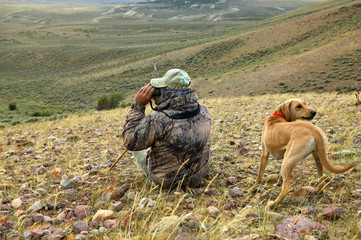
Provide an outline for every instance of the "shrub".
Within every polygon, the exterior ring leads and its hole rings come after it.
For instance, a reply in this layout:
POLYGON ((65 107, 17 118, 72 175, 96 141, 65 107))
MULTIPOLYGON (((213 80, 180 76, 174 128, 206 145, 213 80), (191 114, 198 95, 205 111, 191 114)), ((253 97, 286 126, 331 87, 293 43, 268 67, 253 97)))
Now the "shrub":
POLYGON ((114 93, 109 96, 109 97, 105 95, 101 96, 98 100, 98 103, 96 108, 98 111, 103 110, 112 109, 116 108, 119 104, 120 101, 123 100, 123 96, 121 94, 117 93, 114 93))
POLYGON ((16 103, 10 103, 9 106, 9 110, 12 111, 17 110, 17 108, 16 103))

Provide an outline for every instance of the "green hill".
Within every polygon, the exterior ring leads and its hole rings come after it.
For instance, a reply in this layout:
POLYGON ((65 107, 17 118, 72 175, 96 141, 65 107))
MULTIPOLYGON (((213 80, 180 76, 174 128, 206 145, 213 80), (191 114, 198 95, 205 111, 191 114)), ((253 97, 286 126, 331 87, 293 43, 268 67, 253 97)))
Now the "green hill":
POLYGON ((319 92, 332 91, 347 93, 361 89, 361 43, 361 4, 357 1, 330 1, 310 6, 268 19, 251 23, 233 20, 215 21, 190 21, 186 22, 128 17, 119 14, 101 15, 99 9, 95 11, 92 6, 79 5, 78 13, 70 13, 61 5, 56 9, 41 5, 34 9, 28 4, 19 9, 12 5, 1 9, 2 25, 0 36, 0 125, 15 124, 25 121, 35 121, 41 116, 60 117, 65 114, 93 109, 98 99, 105 94, 120 93, 126 98, 125 103, 131 101, 136 90, 155 76, 151 60, 156 60, 161 75, 171 68, 181 68, 187 71, 193 79, 193 86, 202 97, 253 95, 269 93, 291 93, 313 91, 319 92), (17 110, 9 111, 8 104, 16 101, 17 110), (59 24, 56 19, 63 22, 59 24))

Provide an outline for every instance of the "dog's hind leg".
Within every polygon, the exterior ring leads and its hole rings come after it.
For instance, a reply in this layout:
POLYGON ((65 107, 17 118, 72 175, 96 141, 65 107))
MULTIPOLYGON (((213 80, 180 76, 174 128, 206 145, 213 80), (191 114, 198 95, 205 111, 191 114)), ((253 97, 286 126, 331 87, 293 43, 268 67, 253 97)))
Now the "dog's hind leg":
POLYGON ((256 179, 256 181, 254 185, 253 185, 251 189, 253 189, 258 186, 260 182, 264 172, 266 166, 268 162, 269 154, 269 152, 265 149, 264 148, 262 154, 261 158, 259 170, 258 175, 256 179))
POLYGON ((316 165, 319 178, 320 177, 324 176, 323 175, 323 167, 318 154, 317 152, 313 152, 312 154, 314 158, 316 165))
MULTIPOLYGON (((284 158, 280 172, 283 180, 281 193, 279 195, 275 201, 275 203, 278 203, 282 201, 287 194, 289 190, 290 186, 290 176, 292 171, 296 164, 309 154, 309 149, 308 145, 303 144, 299 144, 299 141, 290 141, 284 156, 284 158)), ((308 140, 305 140, 301 142, 303 142, 307 144, 308 140)))

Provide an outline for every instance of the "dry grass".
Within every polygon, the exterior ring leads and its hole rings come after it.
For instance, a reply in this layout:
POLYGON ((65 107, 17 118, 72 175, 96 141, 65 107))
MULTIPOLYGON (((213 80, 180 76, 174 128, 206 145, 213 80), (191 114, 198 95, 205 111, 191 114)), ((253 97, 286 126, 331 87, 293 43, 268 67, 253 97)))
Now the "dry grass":
MULTIPOLYGON (((117 227, 96 236, 101 239, 172 239, 180 232, 190 232, 195 239, 229 239, 252 233, 260 234, 263 239, 281 239, 274 235, 275 226, 286 217, 298 215, 301 206, 312 206, 314 211, 305 216, 328 227, 327 236, 331 239, 357 239, 361 237, 357 231, 357 212, 360 208, 361 202, 350 192, 361 188, 360 180, 360 146, 361 114, 360 108, 354 105, 354 96, 332 93, 315 94, 311 93, 299 94, 276 94, 253 97, 204 99, 200 101, 208 106, 213 117, 212 138, 212 170, 200 189, 190 189, 176 193, 163 190, 149 184, 136 167, 130 153, 125 155, 112 171, 107 171, 111 164, 123 150, 121 135, 126 109, 119 109, 83 115, 75 115, 59 120, 20 125, 3 129, 0 134, 0 177, 2 184, 9 184, 11 188, 1 190, 1 200, 11 200, 28 194, 29 198, 25 199, 20 209, 26 212, 18 217, 13 216, 17 209, 10 208, 8 213, 2 213, 1 218, 6 216, 15 224, 14 229, 20 234, 42 224, 36 222, 33 227, 26 225, 27 209, 36 201, 40 200, 42 204, 50 202, 59 202, 65 205, 63 209, 49 211, 41 210, 41 213, 52 218, 65 209, 73 210, 75 206, 84 204, 90 206, 91 214, 84 221, 89 221, 98 209, 111 209, 114 202, 99 199, 99 192, 120 187, 130 183, 130 192, 136 192, 135 201, 125 201, 125 206, 122 211, 116 213, 117 227), (305 197, 295 197, 287 196, 282 204, 277 208, 269 210, 266 206, 267 200, 274 200, 280 191, 280 187, 274 186, 280 165, 280 161, 270 161, 263 180, 264 194, 247 192, 254 181, 257 173, 260 153, 260 135, 264 121, 273 111, 278 104, 290 98, 302 98, 319 113, 312 122, 328 133, 330 144, 327 151, 353 150, 359 153, 330 160, 334 166, 342 166, 353 161, 358 163, 354 170, 344 175, 330 175, 332 181, 321 194, 305 197), (321 215, 324 207, 329 204, 336 204, 346 211, 338 221, 325 220, 321 215), (76 194, 60 188, 57 181, 64 175, 70 177, 79 176, 83 183, 75 185, 76 194), (212 200, 221 213, 218 217, 211 217, 206 210, 206 202, 212 200), (245 192, 244 197, 234 198, 227 197, 226 192, 235 185, 245 192), (40 166, 46 166, 47 172, 43 174, 35 174, 34 170, 40 166), (202 192, 208 187, 214 188, 215 193, 209 197, 202 192), (240 145, 244 146, 249 152, 245 155, 240 154, 240 145), (99 171, 91 176, 87 164, 99 171), (246 217, 248 212, 259 214, 260 218, 246 217), (228 177, 234 177, 237 182, 227 183, 228 177), (166 226, 164 216, 170 226, 166 226)), ((311 186, 317 182, 317 173, 312 159, 308 158, 295 168, 292 175, 292 190, 298 189, 304 186, 311 186)), ((64 230, 67 235, 71 234, 74 222, 66 220, 53 225, 64 230)))

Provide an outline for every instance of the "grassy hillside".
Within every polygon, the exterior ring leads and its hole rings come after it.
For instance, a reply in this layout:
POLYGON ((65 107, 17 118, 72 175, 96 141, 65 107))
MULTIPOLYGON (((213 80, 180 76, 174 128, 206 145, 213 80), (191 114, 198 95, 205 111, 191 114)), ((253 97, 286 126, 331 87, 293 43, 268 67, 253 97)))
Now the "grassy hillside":
MULTIPOLYGON (((301 216, 322 224, 327 229, 320 238, 318 231, 303 230, 304 235, 314 235, 318 239, 344 240, 361 238, 360 219, 357 215, 360 208, 360 203, 361 119, 361 109, 353 105, 353 97, 348 94, 324 93, 287 93, 258 96, 240 96, 236 98, 211 98, 200 100, 209 107, 212 117, 212 169, 200 188, 170 193, 150 185, 143 177, 129 153, 109 172, 109 167, 123 150, 121 134, 127 108, 84 115, 74 115, 65 119, 20 125, 6 128, 0 131, 0 146, 1 214, 2 234, 8 234, 6 239, 17 236, 26 236, 48 230, 53 233, 56 228, 70 239, 74 239, 76 227, 80 220, 74 213, 76 206, 86 206, 90 209, 83 221, 91 226, 83 233, 90 239, 174 239, 180 232, 191 234, 193 239, 237 239, 252 234, 259 234, 258 238, 247 239, 285 239, 275 235, 275 227, 288 217, 301 216), (281 188, 275 185, 282 161, 272 160, 267 167, 262 185, 256 193, 248 191, 254 182, 257 174, 260 157, 260 136, 264 121, 282 101, 295 97, 304 99, 318 113, 312 122, 325 131, 329 139, 328 153, 332 153, 334 157, 329 159, 334 166, 343 166, 353 161, 359 163, 354 169, 342 175, 329 174, 330 181, 322 193, 296 197, 288 195, 277 208, 269 209, 265 206, 268 200, 275 200, 281 188), (101 209, 113 210, 116 224, 113 228, 103 228, 107 223, 91 224, 92 217, 101 209), (328 205, 339 207, 343 211, 338 220, 332 220, 322 214, 328 205), (111 193, 128 184, 129 188, 124 198, 108 200, 111 193), (207 209, 210 204, 220 210, 219 216, 212 216, 207 209), (38 201, 44 208, 33 212, 27 210, 38 201), (226 193, 237 186, 244 195, 230 195, 226 193), (12 207, 10 202, 19 197, 22 201, 18 208, 12 207), (341 150, 345 154, 337 154, 341 150)), ((305 186, 315 187, 318 181, 316 167, 312 158, 308 157, 297 165, 292 173, 291 190, 295 191, 305 186)))
POLYGON ((360 90, 361 69, 360 62, 360 42, 361 7, 358 1, 344 0, 346 1, 330 1, 293 11, 284 15, 251 24, 244 21, 221 21, 213 22, 197 21, 183 22, 133 18, 119 15, 99 15, 99 10, 90 9, 85 5, 79 5, 76 12, 70 14, 65 5, 60 5, 54 10, 45 5, 38 5, 35 10, 32 5, 24 5, 19 9, 13 4, 1 9, 2 19, 2 26, 0 34, 0 125, 7 125, 27 121, 37 121, 41 115, 58 118, 66 114, 93 109, 101 95, 117 92, 125 96, 125 103, 131 101, 137 89, 155 75, 151 61, 156 59, 160 76, 171 68, 181 68, 188 71, 193 80, 193 86, 202 97, 253 95, 276 93, 317 91, 315 92, 335 91, 342 93, 360 90), (9 112, 8 105, 12 102, 16 102, 18 110, 9 112))

